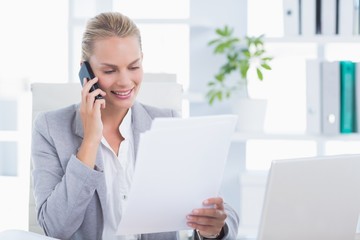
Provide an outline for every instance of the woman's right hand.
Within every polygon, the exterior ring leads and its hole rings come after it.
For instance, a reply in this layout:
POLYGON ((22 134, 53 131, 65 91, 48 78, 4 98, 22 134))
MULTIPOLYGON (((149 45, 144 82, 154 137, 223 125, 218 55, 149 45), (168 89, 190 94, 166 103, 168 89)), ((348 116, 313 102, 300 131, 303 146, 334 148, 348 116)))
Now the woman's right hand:
POLYGON ((96 96, 100 94, 100 95, 105 96, 106 93, 99 88, 89 93, 91 87, 98 82, 98 78, 96 77, 88 81, 84 78, 84 85, 81 94, 82 95, 81 100, 80 110, 82 121, 84 133, 84 139, 88 139, 99 143, 101 139, 103 127, 101 119, 101 108, 105 108, 105 99, 95 99, 96 96))
POLYGON ((83 162, 90 167, 93 168, 95 164, 97 150, 101 140, 102 136, 103 126, 101 118, 101 108, 105 108, 105 99, 94 99, 99 94, 104 97, 107 94, 99 88, 89 93, 91 87, 98 82, 98 78, 96 77, 88 81, 84 79, 84 83, 83 88, 81 93, 82 97, 81 96, 80 112, 82 121, 84 136, 83 141, 81 145, 77 154, 78 159, 83 162))

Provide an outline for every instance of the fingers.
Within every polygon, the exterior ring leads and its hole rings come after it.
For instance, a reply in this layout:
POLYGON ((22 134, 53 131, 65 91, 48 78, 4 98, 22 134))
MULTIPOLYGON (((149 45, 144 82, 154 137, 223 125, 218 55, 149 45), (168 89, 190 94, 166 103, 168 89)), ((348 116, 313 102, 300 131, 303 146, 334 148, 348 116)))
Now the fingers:
POLYGON ((219 233, 224 225, 225 225, 225 221, 227 217, 227 215, 224 210, 224 206, 223 199, 219 197, 211 198, 207 199, 203 202, 204 208, 194 209, 187 217, 187 224, 191 227, 200 231, 200 232, 212 235, 215 235, 219 233))
POLYGON ((99 88, 91 92, 89 92, 91 88, 94 84, 98 82, 98 78, 96 76, 94 79, 88 80, 85 77, 84 80, 84 85, 82 91, 82 102, 87 111, 92 110, 95 105, 100 105, 103 109, 105 106, 105 101, 102 99, 96 99, 99 100, 103 100, 98 102, 102 104, 95 104, 96 96, 100 95, 104 96, 107 94, 99 88))
POLYGON ((221 218, 212 218, 201 216, 191 215, 187 216, 187 225, 192 228, 195 229, 199 230, 202 235, 218 235, 225 224, 226 214, 223 214, 221 218))
POLYGON ((105 99, 96 99, 98 100, 94 101, 94 105, 95 109, 100 109, 100 108, 104 109, 106 105, 105 99))
POLYGON ((222 210, 217 209, 213 208, 206 208, 202 209, 196 209, 192 211, 190 215, 196 217, 205 217, 209 218, 222 219, 220 220, 226 219, 226 213, 222 210))
POLYGON ((212 198, 206 199, 203 203, 203 204, 205 207, 206 208, 194 209, 191 214, 192 215, 197 216, 201 216, 213 218, 223 218, 225 214, 225 219, 226 217, 226 215, 224 211, 224 203, 222 198, 220 197, 214 197, 216 198, 212 198))
POLYGON ((197 230, 199 225, 204 226, 206 226, 218 228, 223 226, 227 217, 226 213, 224 211, 216 209, 197 209, 193 211, 187 217, 188 223, 196 224, 196 226, 197 230))
POLYGON ((214 197, 216 198, 212 198, 206 199, 203 203, 203 205, 207 206, 211 206, 211 205, 215 206, 216 209, 224 210, 224 203, 222 198, 220 197, 214 197))
POLYGON ((218 213, 217 217, 211 217, 196 215, 188 215, 187 218, 187 225, 192 228, 195 229, 199 230, 202 235, 206 235, 210 236, 211 235, 218 235, 225 224, 226 214, 224 213, 218 213))

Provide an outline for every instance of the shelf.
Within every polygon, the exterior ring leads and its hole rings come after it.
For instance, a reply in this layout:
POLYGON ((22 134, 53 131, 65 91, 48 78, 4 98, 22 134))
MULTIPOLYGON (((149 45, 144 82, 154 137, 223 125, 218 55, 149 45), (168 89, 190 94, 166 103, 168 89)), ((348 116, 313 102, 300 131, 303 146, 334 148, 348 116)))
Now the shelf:
POLYGON ((205 103, 208 101, 205 98, 205 94, 200 92, 191 92, 187 91, 183 93, 183 99, 190 101, 188 102, 197 103, 205 103))
POLYGON ((321 135, 299 134, 278 134, 268 133, 270 134, 264 133, 244 133, 236 132, 233 137, 232 141, 240 141, 238 142, 246 141, 250 139, 255 140, 303 140, 310 141, 308 140, 319 141, 360 141, 360 134, 356 133, 350 134, 328 135, 321 135))
POLYGON ((273 37, 265 38, 265 42, 268 43, 282 43, 280 44, 287 43, 315 43, 319 44, 338 43, 360 43, 360 36, 329 36, 320 35, 316 36, 297 36, 277 37, 273 37))

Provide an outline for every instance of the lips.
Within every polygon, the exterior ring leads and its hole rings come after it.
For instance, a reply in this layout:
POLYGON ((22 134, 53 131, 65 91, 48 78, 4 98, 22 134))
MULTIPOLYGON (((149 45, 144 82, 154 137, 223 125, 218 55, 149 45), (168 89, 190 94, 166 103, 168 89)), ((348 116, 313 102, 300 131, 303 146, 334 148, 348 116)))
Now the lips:
POLYGON ((118 97, 119 98, 123 98, 121 99, 125 98, 128 98, 131 94, 133 90, 134 89, 130 89, 128 90, 114 91, 110 91, 118 97))

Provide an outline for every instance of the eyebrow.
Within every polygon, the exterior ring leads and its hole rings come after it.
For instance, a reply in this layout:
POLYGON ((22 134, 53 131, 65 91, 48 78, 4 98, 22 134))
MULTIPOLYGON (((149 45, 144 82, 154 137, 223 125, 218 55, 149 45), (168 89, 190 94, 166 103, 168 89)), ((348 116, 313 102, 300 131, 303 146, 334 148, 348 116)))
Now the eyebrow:
MULTIPOLYGON (((108 63, 101 63, 101 65, 103 65, 114 68, 118 68, 116 65, 108 63)), ((139 58, 135 60, 130 63, 129 65, 132 65, 138 62, 139 60, 140 62, 140 58, 139 58)))

